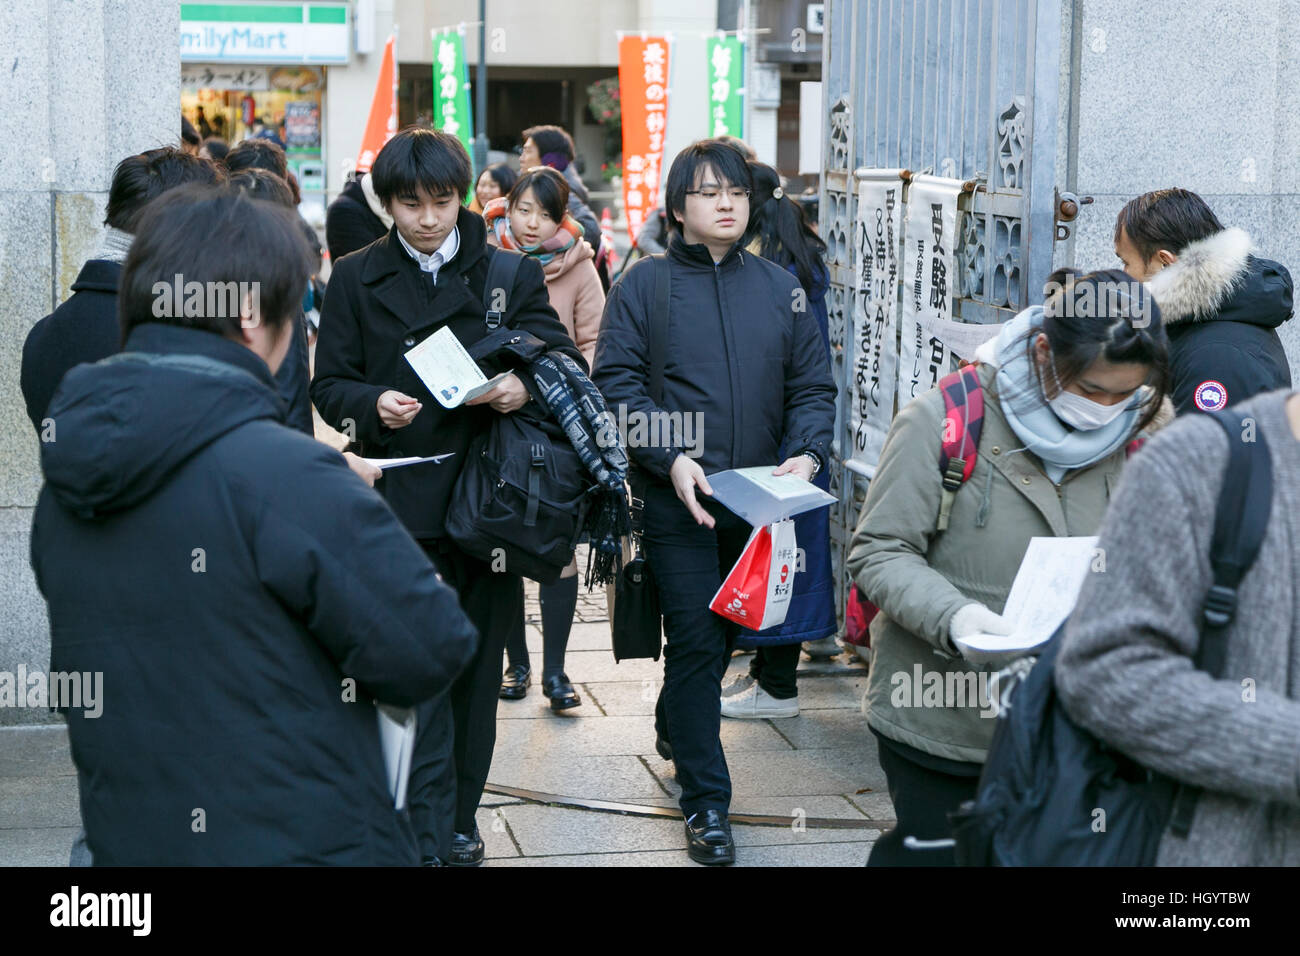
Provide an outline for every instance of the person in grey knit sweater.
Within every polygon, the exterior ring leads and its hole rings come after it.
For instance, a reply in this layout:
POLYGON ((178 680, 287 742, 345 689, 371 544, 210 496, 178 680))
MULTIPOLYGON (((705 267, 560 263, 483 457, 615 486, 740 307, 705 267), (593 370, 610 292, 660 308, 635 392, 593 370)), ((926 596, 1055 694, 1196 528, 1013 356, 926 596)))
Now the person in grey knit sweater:
POLYGON ((1203 788, 1190 833, 1185 838, 1166 832, 1160 844, 1157 865, 1300 865, 1300 621, 1296 585, 1300 572, 1300 406, 1300 394, 1278 390, 1236 405, 1244 441, 1260 434, 1268 444, 1273 464, 1273 501, 1269 525, 1259 555, 1238 589, 1238 610, 1229 631, 1226 667, 1218 680, 1193 667, 1202 601, 1212 581, 1209 548, 1230 440, 1218 425, 1200 414, 1184 417, 1150 441, 1129 463, 1099 534, 1106 571, 1089 575, 1071 617, 1056 667, 1056 685, 1069 716, 1102 740, 1146 766, 1182 782, 1203 788))

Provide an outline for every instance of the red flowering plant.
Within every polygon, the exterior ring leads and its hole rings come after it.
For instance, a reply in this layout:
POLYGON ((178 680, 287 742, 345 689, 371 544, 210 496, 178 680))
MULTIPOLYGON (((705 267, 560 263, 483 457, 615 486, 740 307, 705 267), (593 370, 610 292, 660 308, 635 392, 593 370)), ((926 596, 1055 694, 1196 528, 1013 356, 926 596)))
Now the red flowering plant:
POLYGON ((621 121, 621 109, 618 78, 614 76, 591 83, 587 88, 588 106, 593 117, 604 130, 606 161, 601 165, 602 174, 606 181, 621 175, 621 152, 622 144, 621 121))

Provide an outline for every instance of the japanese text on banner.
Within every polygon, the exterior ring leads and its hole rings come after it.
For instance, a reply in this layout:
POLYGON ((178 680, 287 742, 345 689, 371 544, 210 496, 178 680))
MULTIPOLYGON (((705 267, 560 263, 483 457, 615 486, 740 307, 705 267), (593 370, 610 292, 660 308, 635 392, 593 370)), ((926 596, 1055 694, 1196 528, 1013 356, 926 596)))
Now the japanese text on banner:
POLYGON ((898 249, 903 205, 901 170, 872 170, 869 177, 861 180, 858 187, 858 218, 855 241, 858 269, 852 320, 852 363, 850 423, 852 442, 851 457, 865 466, 868 476, 872 475, 892 419, 896 381, 899 265, 898 249))
POLYGON ((658 204, 667 116, 669 61, 670 46, 667 37, 623 36, 619 41, 619 83, 622 114, 624 207, 630 236, 634 240, 642 225, 658 204))
POLYGON ((951 352, 939 337, 931 333, 934 323, 950 320, 956 280, 955 259, 957 200, 963 189, 962 181, 916 174, 909 187, 904 229, 902 318, 900 330, 898 381, 900 407, 934 386, 950 370, 951 352))
POLYGON ((710 37, 706 45, 706 62, 709 74, 708 93, 709 98, 710 136, 716 137, 726 135, 742 137, 744 56, 744 47, 739 38, 732 36, 710 37))
POLYGON ((473 124, 469 98, 467 67, 464 54, 464 40, 458 31, 450 30, 433 36, 433 90, 435 127, 458 138, 469 153, 473 124))

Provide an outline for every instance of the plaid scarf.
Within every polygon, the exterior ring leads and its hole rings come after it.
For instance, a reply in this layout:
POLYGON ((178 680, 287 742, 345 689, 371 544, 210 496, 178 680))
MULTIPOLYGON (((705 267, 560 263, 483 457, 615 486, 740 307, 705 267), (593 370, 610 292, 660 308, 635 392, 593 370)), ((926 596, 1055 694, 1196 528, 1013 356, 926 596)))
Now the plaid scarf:
POLYGON ((544 266, 558 256, 562 256, 584 236, 582 227, 570 213, 566 213, 555 233, 549 238, 537 245, 529 247, 524 246, 515 238, 511 230, 506 197, 498 197, 487 204, 483 211, 483 217, 489 229, 493 231, 498 245, 503 248, 521 252, 537 260, 544 266))
POLYGON ((531 363, 528 370, 539 389, 546 407, 564 431, 569 441, 598 486, 584 519, 583 528, 591 541, 585 581, 588 589, 612 582, 621 552, 621 539, 631 531, 625 488, 628 459, 614 420, 610 415, 600 393, 577 364, 564 353, 548 352, 531 363))

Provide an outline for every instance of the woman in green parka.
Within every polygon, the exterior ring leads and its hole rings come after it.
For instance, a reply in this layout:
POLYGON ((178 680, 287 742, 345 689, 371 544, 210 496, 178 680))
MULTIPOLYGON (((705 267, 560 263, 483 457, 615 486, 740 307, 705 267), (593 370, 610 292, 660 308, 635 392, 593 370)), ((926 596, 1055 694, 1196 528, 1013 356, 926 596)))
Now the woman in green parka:
POLYGON ((945 417, 944 397, 937 387, 902 407, 890 429, 853 538, 848 567, 863 595, 881 610, 871 625, 873 655, 867 693, 868 723, 876 738, 899 825, 876 842, 867 865, 952 865, 948 814, 973 796, 996 722, 995 667, 966 661, 954 640, 980 633, 1009 634, 1013 628, 1000 614, 1032 537, 1095 535, 1132 441, 1166 416, 1167 344, 1157 307, 1142 285, 1121 271, 1105 271, 1082 276, 1059 273, 1048 284, 1047 304, 1023 310, 977 353, 977 372, 984 399, 983 424, 973 471, 954 495, 947 530, 937 531, 943 488, 939 465, 945 417))

